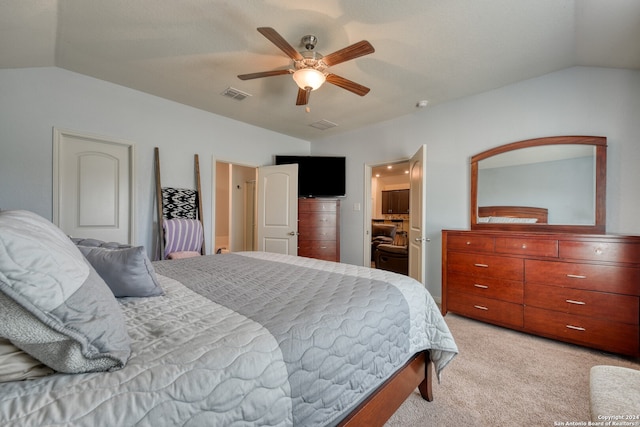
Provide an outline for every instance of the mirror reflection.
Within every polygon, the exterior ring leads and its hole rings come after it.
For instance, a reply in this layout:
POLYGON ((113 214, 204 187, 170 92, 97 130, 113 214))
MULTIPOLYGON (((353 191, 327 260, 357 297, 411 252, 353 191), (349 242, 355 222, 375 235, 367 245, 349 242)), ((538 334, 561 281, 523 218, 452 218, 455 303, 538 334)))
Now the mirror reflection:
POLYGON ((494 155, 478 162, 477 198, 478 214, 478 223, 545 223, 544 218, 532 213, 529 218, 514 219, 510 216, 497 216, 501 213, 483 208, 501 206, 532 207, 546 209, 546 219, 548 224, 578 225, 595 225, 596 183, 596 148, 589 145, 561 144, 529 147, 494 155))

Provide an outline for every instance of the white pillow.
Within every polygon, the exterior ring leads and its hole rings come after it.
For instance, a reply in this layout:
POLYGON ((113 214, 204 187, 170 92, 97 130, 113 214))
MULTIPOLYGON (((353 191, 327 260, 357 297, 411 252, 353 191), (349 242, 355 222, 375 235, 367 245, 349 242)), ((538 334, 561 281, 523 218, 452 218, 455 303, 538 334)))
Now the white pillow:
POLYGON ((491 216, 493 217, 489 217, 489 223, 536 223, 538 219, 534 218, 529 218, 507 217, 495 217, 491 216))
POLYGON ((52 374, 54 371, 15 346, 7 339, 0 338, 0 383, 5 382, 39 378, 52 374))

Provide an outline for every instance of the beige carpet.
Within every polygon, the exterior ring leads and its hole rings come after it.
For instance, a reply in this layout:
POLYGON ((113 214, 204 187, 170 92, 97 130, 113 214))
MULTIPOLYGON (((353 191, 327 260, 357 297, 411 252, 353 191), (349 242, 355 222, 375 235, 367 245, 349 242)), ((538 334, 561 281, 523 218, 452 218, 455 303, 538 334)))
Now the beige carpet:
POLYGON ((453 314, 448 314, 445 318, 457 342, 460 353, 443 372, 441 384, 434 381, 434 402, 424 401, 416 390, 385 425, 389 427, 432 426, 553 426, 561 423, 584 422, 586 426, 589 419, 589 371, 592 366, 603 364, 622 366, 640 369, 639 361, 529 335, 467 319, 453 314))

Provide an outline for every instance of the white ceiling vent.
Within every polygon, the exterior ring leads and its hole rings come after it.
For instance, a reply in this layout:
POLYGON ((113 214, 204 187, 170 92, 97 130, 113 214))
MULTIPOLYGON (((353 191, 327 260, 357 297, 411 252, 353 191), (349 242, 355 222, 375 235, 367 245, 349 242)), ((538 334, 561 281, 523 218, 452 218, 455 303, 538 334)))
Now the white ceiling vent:
POLYGON ((325 119, 321 120, 310 124, 311 125, 308 125, 317 129, 324 130, 338 126, 338 124, 332 122, 325 119))
POLYGON ((232 87, 228 87, 228 88, 224 90, 221 94, 224 96, 240 101, 244 100, 244 99, 253 95, 234 88, 232 87))

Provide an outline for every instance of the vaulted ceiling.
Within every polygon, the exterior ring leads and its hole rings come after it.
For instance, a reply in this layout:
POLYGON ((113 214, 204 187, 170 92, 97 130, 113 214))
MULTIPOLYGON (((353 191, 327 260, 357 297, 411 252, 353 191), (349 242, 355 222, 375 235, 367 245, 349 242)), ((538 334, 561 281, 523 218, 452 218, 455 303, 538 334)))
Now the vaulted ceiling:
POLYGON ((55 66, 111 82, 274 131, 311 141, 325 136, 354 129, 415 112, 417 102, 426 99, 431 106, 574 66, 589 66, 640 69, 640 0, 400 0, 396 1, 338 0, 307 2, 292 0, 107 0, 18 0, 0 2, 0 68, 55 66), (332 67, 330 71, 372 89, 364 98, 329 83, 311 93, 308 109, 295 105, 297 87, 289 75, 242 81, 236 75, 291 67, 291 59, 257 31, 256 27, 272 27, 296 49, 304 50, 299 40, 310 33, 319 39, 315 50, 325 55, 361 40, 369 40, 376 52, 332 67), (252 95, 241 101, 220 95, 229 87, 252 95), (309 125, 324 120, 339 126, 322 131, 309 125))

